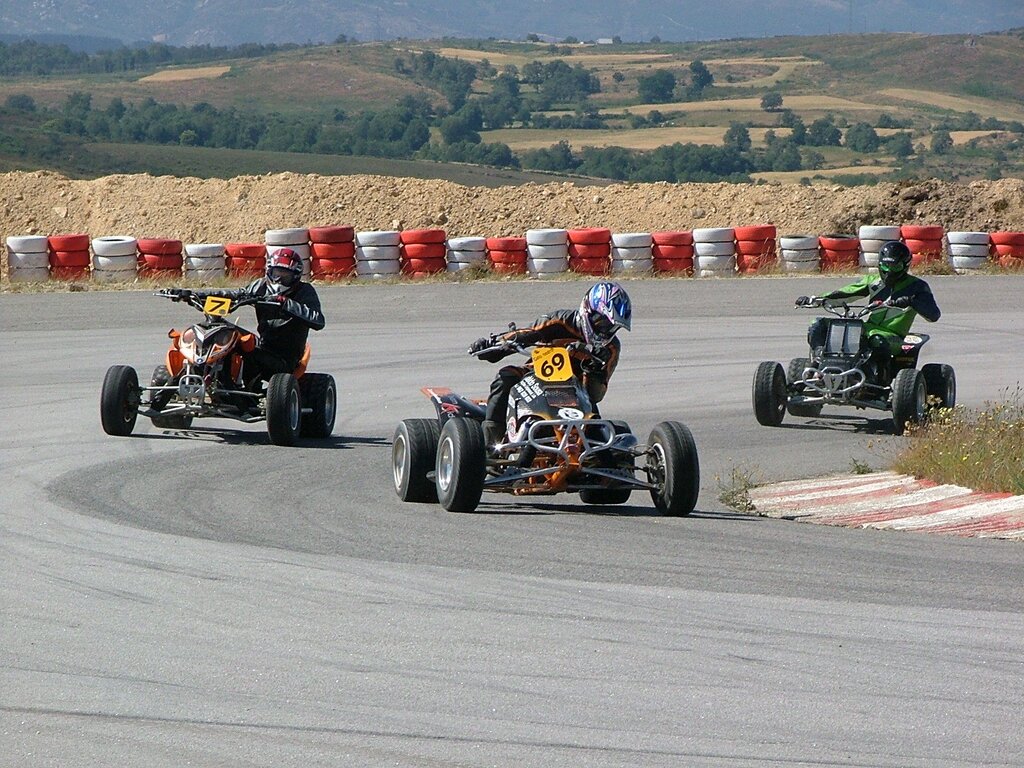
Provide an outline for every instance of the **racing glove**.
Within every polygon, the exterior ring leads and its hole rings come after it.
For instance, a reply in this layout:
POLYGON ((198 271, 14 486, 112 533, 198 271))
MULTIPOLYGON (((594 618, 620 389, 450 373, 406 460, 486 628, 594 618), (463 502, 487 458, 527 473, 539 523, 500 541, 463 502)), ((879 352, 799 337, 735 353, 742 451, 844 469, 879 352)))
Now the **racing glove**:
POLYGON ((903 295, 892 299, 890 303, 892 307, 904 309, 910 307, 912 303, 912 300, 910 296, 903 295))
POLYGON ((795 306, 801 307, 808 306, 811 302, 810 296, 803 295, 797 297, 795 301, 795 306))
POLYGON ((469 354, 476 354, 493 345, 490 339, 486 337, 481 337, 474 341, 470 346, 468 350, 469 354))
POLYGON ((166 292, 171 296, 171 300, 177 302, 188 300, 192 297, 192 291, 188 289, 178 288, 168 288, 166 292))

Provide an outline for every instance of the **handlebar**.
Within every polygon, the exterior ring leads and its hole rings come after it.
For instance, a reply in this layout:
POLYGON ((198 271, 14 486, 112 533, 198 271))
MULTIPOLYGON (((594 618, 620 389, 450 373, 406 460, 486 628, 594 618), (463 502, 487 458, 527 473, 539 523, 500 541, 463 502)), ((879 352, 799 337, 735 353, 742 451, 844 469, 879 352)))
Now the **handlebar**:
MULTIPOLYGON (((211 294, 200 292, 195 292, 189 289, 180 289, 172 288, 159 290, 154 293, 155 296, 172 300, 185 302, 197 310, 203 311, 206 300, 211 294)), ((232 312, 241 307, 264 303, 276 305, 276 302, 267 301, 265 297, 258 297, 253 296, 232 299, 230 310, 232 312)))
MULTIPOLYGON (((525 346, 512 339, 501 338, 500 334, 492 334, 489 338, 492 345, 476 350, 468 349, 468 354, 485 360, 496 353, 510 352, 516 352, 527 357, 532 357, 531 347, 545 347, 554 345, 541 343, 525 346)), ((582 353, 584 359, 581 365, 591 371, 605 367, 605 361, 597 355, 591 346, 582 341, 573 341, 568 344, 559 346, 564 346, 571 352, 582 353)))
POLYGON ((852 303, 839 299, 830 299, 819 296, 810 296, 808 297, 799 297, 796 301, 794 306, 798 308, 822 308, 827 312, 841 318, 861 318, 872 313, 885 308, 905 310, 910 307, 898 307, 893 304, 890 298, 883 301, 876 301, 863 304, 852 303))

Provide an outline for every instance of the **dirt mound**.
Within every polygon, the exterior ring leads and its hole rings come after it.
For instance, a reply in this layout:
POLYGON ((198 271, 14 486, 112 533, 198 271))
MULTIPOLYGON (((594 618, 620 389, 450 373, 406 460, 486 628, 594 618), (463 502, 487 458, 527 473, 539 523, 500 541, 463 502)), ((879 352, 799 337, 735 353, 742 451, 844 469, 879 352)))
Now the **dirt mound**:
POLYGON ((442 227, 452 236, 519 236, 528 228, 606 226, 617 232, 646 231, 774 223, 782 234, 854 233, 860 224, 932 223, 954 230, 1024 230, 1024 180, 1009 179, 962 184, 931 181, 861 187, 731 184, 621 184, 598 188, 577 186, 572 183, 530 184, 497 188, 467 187, 443 181, 371 176, 329 177, 288 173, 215 179, 115 175, 92 180, 72 180, 47 171, 0 174, 3 203, 0 212, 0 236, 84 232, 94 236, 170 237, 189 242, 261 242, 266 229, 346 223, 360 230, 442 227))

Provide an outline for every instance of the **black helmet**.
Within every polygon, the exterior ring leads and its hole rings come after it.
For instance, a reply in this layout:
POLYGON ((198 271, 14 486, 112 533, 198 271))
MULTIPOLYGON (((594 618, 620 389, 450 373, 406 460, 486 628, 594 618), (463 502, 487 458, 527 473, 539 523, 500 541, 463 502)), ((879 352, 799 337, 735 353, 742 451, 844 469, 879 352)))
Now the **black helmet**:
POLYGON ((881 276, 888 282, 893 282, 906 273, 911 264, 912 258, 911 252, 905 243, 895 240, 884 243, 879 250, 878 269, 881 276))

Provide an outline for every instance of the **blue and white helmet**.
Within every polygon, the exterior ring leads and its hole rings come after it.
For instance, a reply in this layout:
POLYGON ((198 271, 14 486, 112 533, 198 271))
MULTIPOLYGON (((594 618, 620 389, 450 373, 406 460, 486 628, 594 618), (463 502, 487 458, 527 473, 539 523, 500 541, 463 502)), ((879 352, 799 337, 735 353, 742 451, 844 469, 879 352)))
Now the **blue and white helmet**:
POLYGON ((630 331, 632 310, 629 296, 621 286, 614 282, 600 282, 591 287, 582 300, 578 314, 578 322, 586 343, 596 347, 607 346, 620 327, 630 331))

